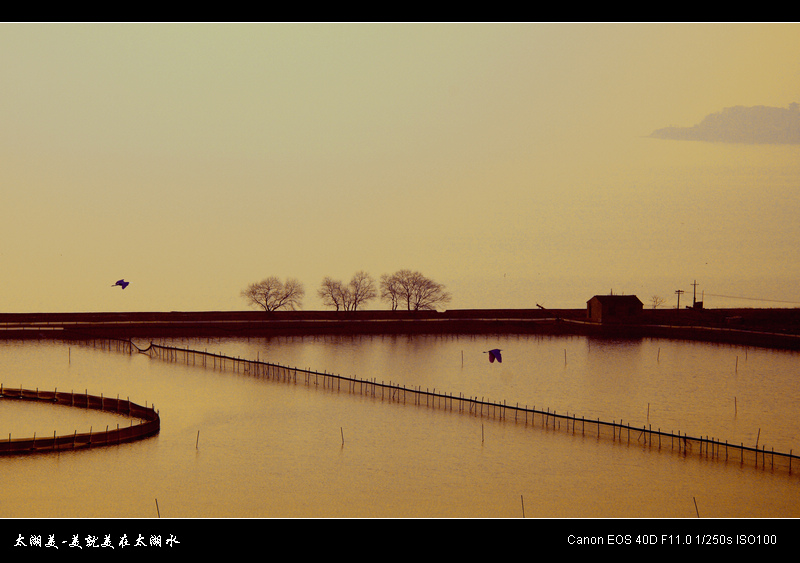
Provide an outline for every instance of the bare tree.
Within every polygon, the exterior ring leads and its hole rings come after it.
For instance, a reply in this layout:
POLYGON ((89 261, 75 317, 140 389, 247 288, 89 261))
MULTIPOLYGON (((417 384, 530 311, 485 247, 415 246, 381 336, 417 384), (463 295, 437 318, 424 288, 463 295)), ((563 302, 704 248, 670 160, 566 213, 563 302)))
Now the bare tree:
POLYGON ((294 310, 300 307, 305 291, 302 284, 294 278, 288 278, 284 284, 278 277, 272 276, 249 286, 241 292, 241 296, 247 300, 248 304, 261 307, 268 312, 284 308, 294 310))
POLYGON ((657 295, 653 295, 651 298, 652 309, 655 309, 666 302, 666 299, 662 298, 661 297, 657 295))
POLYGON ((401 288, 396 274, 391 275, 387 274, 383 274, 381 277, 380 286, 381 294, 380 296, 382 300, 390 302, 391 310, 397 310, 399 302, 401 288))
POLYGON ((333 307, 337 310, 354 311, 377 296, 377 292, 374 281, 370 275, 363 271, 358 271, 346 286, 340 281, 328 277, 324 278, 318 293, 324 305, 333 307))
POLYGON ((359 307, 365 304, 377 296, 377 292, 373 278, 367 273, 363 271, 359 271, 353 277, 349 283, 348 288, 349 306, 349 310, 355 311, 359 307))
POLYGON ((317 293, 325 306, 334 307, 337 312, 341 309, 346 309, 347 296, 346 295, 347 290, 344 286, 341 281, 335 280, 329 277, 325 277, 322 282, 320 287, 317 293))
POLYGON ((445 291, 445 286, 426 277, 419 272, 405 269, 390 275, 384 275, 381 279, 381 298, 390 302, 392 310, 396 310, 403 302, 408 310, 434 310, 437 305, 441 305, 450 301, 451 295, 445 291))

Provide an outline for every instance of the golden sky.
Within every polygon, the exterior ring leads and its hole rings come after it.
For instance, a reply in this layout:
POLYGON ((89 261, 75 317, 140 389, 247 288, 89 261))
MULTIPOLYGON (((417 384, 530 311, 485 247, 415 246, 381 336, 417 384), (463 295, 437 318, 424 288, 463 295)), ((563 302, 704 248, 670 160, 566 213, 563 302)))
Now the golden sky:
POLYGON ((306 285, 305 309, 320 308, 315 292, 324 275, 346 280, 359 269, 378 276, 407 267, 444 283, 453 294, 452 308, 582 306, 593 293, 620 292, 667 295, 697 278, 713 292, 760 292, 765 270, 780 264, 783 285, 768 290, 771 298, 800 301, 800 294, 787 289, 800 273, 776 252, 793 250, 797 241, 798 146, 736 146, 648 139, 650 132, 666 126, 691 126, 728 106, 785 106, 800 101, 800 26, 796 24, 173 24, 159 24, 2 24, 0 35, 1 120, 0 139, 0 311, 224 310, 246 308, 239 290, 267 276, 296 277, 306 285), (755 228, 763 247, 743 251, 755 228), (110 286, 123 276, 132 283, 125 291, 110 286))

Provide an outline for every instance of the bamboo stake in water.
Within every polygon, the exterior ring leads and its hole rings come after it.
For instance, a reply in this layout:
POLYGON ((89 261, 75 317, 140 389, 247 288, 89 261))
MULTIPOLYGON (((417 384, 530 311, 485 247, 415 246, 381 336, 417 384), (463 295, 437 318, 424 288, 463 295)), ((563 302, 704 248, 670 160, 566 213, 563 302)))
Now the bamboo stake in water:
POLYGON ((155 500, 157 511, 158 516, 160 519, 160 510, 159 510, 157 498, 155 500))
POLYGON ((344 445, 343 428, 344 427, 340 427, 340 429, 342 440, 342 446, 344 445))
POLYGON ((199 439, 199 429, 197 433, 196 444, 196 449, 198 449, 199 439))
POLYGON ((693 500, 695 505, 697 517, 699 518, 699 509, 698 509, 695 497, 693 497, 693 500))

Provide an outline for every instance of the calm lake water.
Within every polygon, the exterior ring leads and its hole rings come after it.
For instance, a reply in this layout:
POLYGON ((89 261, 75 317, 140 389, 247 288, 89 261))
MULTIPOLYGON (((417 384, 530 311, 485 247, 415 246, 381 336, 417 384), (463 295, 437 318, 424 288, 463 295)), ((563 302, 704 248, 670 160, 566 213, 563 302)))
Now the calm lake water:
MULTIPOLYGON (((149 518, 160 517, 504 517, 608 517, 796 517, 800 516, 800 476, 696 456, 572 434, 508 420, 502 421, 296 384, 291 384, 69 343, 42 341, 1 341, 0 376, 3 386, 80 391, 155 405, 163 418, 160 435, 142 442, 87 451, 0 458, 0 482, 6 483, 0 517, 80 517, 149 518)), ((490 400, 699 436, 786 452, 800 452, 797 406, 800 401, 800 355, 791 352, 663 340, 612 341, 578 337, 424 336, 306 337, 259 339, 186 339, 161 343, 490 400), (490 364, 484 350, 502 348, 503 364, 490 364)), ((82 432, 118 424, 120 416, 68 408, 0 401, 0 438, 82 432)))

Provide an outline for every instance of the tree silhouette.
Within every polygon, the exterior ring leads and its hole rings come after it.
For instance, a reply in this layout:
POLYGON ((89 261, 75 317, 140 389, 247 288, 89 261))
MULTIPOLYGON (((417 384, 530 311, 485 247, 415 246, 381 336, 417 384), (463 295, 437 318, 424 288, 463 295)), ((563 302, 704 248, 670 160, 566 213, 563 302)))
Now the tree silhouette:
POLYGON ((449 293, 445 291, 445 286, 426 277, 419 272, 403 269, 392 274, 382 276, 380 286, 382 299, 390 302, 391 308, 395 310, 405 303, 407 310, 431 310, 450 301, 451 297, 449 293))
POLYGON ((350 306, 349 310, 355 311, 360 306, 377 297, 377 292, 373 278, 367 273, 363 271, 358 271, 352 278, 348 286, 349 302, 350 306))
POLYGON ((294 310, 300 307, 305 292, 302 284, 294 278, 288 278, 285 283, 275 276, 271 276, 259 282, 253 283, 241 292, 241 296, 247 300, 250 305, 258 306, 269 312, 284 308, 294 310))
POLYGON ((370 275, 362 270, 355 274, 347 285, 328 277, 324 278, 319 289, 318 294, 326 306, 333 307, 337 310, 354 311, 376 297, 377 293, 374 281, 370 275))
POLYGON ((321 298, 324 305, 330 307, 335 307, 335 310, 338 311, 345 308, 346 296, 346 288, 341 281, 335 280, 329 277, 325 277, 322 282, 317 294, 321 298))

